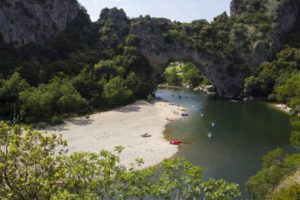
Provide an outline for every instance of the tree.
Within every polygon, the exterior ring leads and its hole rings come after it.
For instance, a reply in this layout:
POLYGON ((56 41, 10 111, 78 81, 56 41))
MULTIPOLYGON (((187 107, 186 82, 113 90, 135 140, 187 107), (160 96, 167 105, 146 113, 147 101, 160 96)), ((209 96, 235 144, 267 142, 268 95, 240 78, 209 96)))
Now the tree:
POLYGON ((183 68, 183 82, 187 83, 193 86, 194 87, 199 86, 206 78, 202 75, 201 71, 197 68, 191 63, 187 63, 183 68))
POLYGON ((265 88, 265 87, 262 80, 256 77, 252 76, 246 78, 244 82, 244 87, 243 92, 245 96, 250 96, 257 97, 264 96, 265 88))
POLYGON ((181 82, 181 78, 177 73, 175 68, 173 68, 170 73, 165 73, 165 78, 168 84, 171 85, 179 86, 180 85, 182 81, 181 82))
POLYGON ((0 122, 0 178, 0 198, 6 200, 24 200, 31 199, 42 200, 50 199, 53 193, 59 189, 59 186, 55 184, 55 180, 61 180, 64 176, 64 170, 65 168, 59 157, 67 152, 66 146, 66 142, 62 140, 62 138, 55 135, 48 136, 44 136, 40 133, 32 130, 27 130, 23 135, 21 128, 18 126, 10 127, 2 122, 0 122))
POLYGON ((108 81, 118 75, 120 76, 124 75, 118 72, 122 72, 121 71, 117 69, 120 68, 114 61, 110 60, 102 60, 94 66, 96 72, 100 78, 104 77, 106 80, 107 81, 108 81))
POLYGON ((126 85, 126 81, 120 77, 118 76, 112 79, 106 84, 104 86, 103 95, 102 93, 103 98, 107 101, 110 106, 115 106, 120 105, 127 102, 132 96, 132 91, 128 89, 128 88, 126 85))
POLYGON ((283 178, 290 175, 297 170, 299 165, 300 159, 300 154, 284 155, 282 149, 277 149, 270 152, 265 156, 263 158, 263 165, 262 163, 263 168, 255 175, 250 177, 248 181, 245 184, 245 190, 251 195, 254 200, 266 199, 278 185, 283 178))
POLYGON ((28 122, 38 122, 42 120, 49 120, 51 117, 65 113, 75 112, 79 112, 83 110, 87 105, 87 101, 83 98, 80 95, 72 84, 71 80, 56 77, 47 84, 41 84, 36 88, 30 88, 19 93, 19 97, 21 102, 21 107, 20 111, 21 119, 28 122))
POLYGON ((29 84, 23 79, 21 77, 19 73, 15 72, 15 73, 11 75, 9 79, 6 80, 2 79, 0 81, 0 113, 3 115, 13 117, 12 115, 16 112, 18 112, 20 104, 19 95, 20 92, 25 90, 29 88, 29 84))
POLYGON ((103 82, 99 81, 97 81, 97 78, 95 74, 93 71, 87 68, 85 68, 81 70, 81 71, 78 75, 73 78, 72 82, 77 91, 79 92, 82 97, 88 100, 93 104, 100 101, 101 97, 101 94, 103 90, 104 85, 103 82))
MULTIPOLYGON (((287 80, 286 84, 283 85, 276 88, 277 96, 279 101, 284 101, 288 103, 289 105, 293 101, 295 102, 300 99, 300 73, 296 74, 289 79, 287 80)), ((296 105, 293 106, 297 106, 297 103, 296 105)))

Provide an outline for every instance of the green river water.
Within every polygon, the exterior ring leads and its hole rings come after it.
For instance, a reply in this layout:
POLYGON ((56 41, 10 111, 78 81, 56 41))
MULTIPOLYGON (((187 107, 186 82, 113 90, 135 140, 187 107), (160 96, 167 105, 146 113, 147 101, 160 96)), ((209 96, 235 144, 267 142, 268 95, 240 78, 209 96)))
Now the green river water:
POLYGON ((189 116, 180 119, 167 125, 164 133, 167 140, 182 140, 183 143, 179 146, 179 151, 173 158, 182 157, 201 167, 203 171, 203 179, 214 178, 222 178, 228 181, 239 183, 244 197, 249 197, 244 192, 244 183, 248 180, 250 176, 254 175, 261 169, 262 157, 270 150, 280 147, 284 149, 286 153, 292 153, 297 151, 289 143, 291 127, 289 123, 289 116, 266 103, 256 102, 233 102, 219 99, 211 96, 182 89, 157 89, 156 96, 173 103, 185 106, 188 110, 189 116), (212 138, 208 139, 208 133, 212 133, 212 138), (200 110, 196 110, 194 106, 199 106, 200 110), (213 128, 211 125, 212 122, 216 124, 213 128), (183 97, 179 99, 178 95, 183 97), (172 96, 173 92, 176 96, 172 96))

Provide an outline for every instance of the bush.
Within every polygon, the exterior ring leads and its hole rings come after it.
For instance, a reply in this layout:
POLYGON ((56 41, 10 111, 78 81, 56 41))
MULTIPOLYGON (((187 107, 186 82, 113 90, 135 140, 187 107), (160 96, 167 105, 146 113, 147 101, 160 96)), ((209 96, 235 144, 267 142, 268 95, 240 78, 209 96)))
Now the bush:
POLYGON ((126 81, 120 77, 118 76, 108 81, 108 83, 104 85, 104 88, 102 96, 107 102, 109 106, 116 106, 121 105, 128 102, 130 98, 131 98, 133 94, 131 90, 130 91, 126 85, 126 81))

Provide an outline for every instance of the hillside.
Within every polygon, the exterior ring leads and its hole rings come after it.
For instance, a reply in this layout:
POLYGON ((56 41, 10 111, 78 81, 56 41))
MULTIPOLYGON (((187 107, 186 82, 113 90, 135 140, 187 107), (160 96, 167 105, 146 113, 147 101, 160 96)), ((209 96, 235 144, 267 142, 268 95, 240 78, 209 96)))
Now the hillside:
POLYGON ((263 0, 235 0, 231 2, 231 16, 224 13, 216 17, 213 22, 209 23, 205 20, 196 20, 190 23, 173 22, 167 19, 146 16, 137 18, 129 19, 124 11, 115 8, 109 9, 103 9, 97 22, 92 23, 84 8, 75 1, 66 2, 54 1, 12 1, 2 0, 0 13, 3 19, 0 25, 0 30, 2 41, 0 52, 0 72, 2 76, 0 94, 0 115, 11 118, 14 113, 18 113, 24 121, 32 122, 44 120, 67 113, 77 112, 84 113, 92 109, 102 107, 112 107, 129 102, 135 99, 146 98, 152 91, 164 70, 169 63, 182 60, 191 62, 202 71, 209 81, 216 87, 218 95, 230 98, 243 96, 244 79, 261 68, 260 64, 273 58, 287 40, 286 34, 290 33, 298 22, 298 6, 295 1, 263 0), (29 108, 33 105, 37 105, 37 99, 48 99, 39 106, 42 110, 47 107, 44 113, 50 113, 38 117, 29 108), (65 90, 51 95, 47 91, 56 91, 55 87, 63 84, 68 86, 65 90), (76 94, 71 102, 75 102, 73 105, 62 99, 69 99, 65 96, 68 92, 76 94), (12 82, 23 83, 13 89, 12 82), (115 96, 110 95, 111 91, 116 91, 115 96), (117 89, 118 84, 123 86, 121 90, 117 89), (49 100, 46 95, 50 95, 54 98, 49 100), (57 106, 58 101, 63 101, 57 106))

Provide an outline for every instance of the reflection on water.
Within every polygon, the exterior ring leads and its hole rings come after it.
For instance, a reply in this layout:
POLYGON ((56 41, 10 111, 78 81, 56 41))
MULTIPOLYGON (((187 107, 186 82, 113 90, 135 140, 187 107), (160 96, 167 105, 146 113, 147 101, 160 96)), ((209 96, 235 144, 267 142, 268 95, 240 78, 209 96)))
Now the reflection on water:
POLYGON ((289 123, 289 116, 272 108, 264 103, 254 102, 234 102, 222 100, 202 94, 191 92, 187 90, 157 89, 156 96, 168 101, 185 106, 188 110, 189 116, 168 124, 165 131, 166 138, 170 140, 182 140, 183 144, 179 148, 179 152, 175 157, 183 157, 202 168, 204 179, 213 178, 222 178, 228 181, 239 183, 243 192, 244 189, 243 184, 261 168, 261 158, 269 151, 281 146, 288 154, 297 151, 289 144, 289 139, 291 127, 289 123), (212 134, 212 138, 207 137, 210 132, 212 134), (178 94, 182 97, 178 99, 178 94), (211 126, 213 122, 216 126, 211 126), (176 96, 172 96, 173 92, 176 96))

